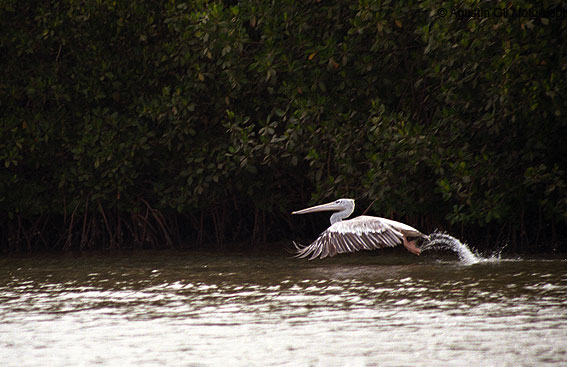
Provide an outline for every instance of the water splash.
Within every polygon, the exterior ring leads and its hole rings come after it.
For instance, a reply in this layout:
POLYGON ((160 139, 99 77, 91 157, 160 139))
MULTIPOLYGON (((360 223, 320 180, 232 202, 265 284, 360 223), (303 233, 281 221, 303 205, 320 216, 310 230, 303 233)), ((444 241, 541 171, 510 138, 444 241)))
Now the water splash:
POLYGON ((474 264, 480 262, 482 259, 471 251, 468 246, 460 241, 456 238, 446 233, 436 231, 429 235, 430 241, 425 243, 421 248, 421 250, 439 249, 453 250, 458 256, 460 261, 465 264, 468 265, 474 264))

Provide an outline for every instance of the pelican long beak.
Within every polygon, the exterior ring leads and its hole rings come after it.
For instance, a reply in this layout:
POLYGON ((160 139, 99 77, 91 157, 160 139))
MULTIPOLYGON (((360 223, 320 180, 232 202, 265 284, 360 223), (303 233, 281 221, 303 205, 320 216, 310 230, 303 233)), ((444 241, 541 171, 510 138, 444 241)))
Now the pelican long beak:
POLYGON ((344 208, 342 205, 335 202, 329 202, 331 203, 323 204, 319 205, 300 210, 291 212, 292 215, 297 214, 304 214, 317 212, 328 211, 332 211, 343 210, 344 208))

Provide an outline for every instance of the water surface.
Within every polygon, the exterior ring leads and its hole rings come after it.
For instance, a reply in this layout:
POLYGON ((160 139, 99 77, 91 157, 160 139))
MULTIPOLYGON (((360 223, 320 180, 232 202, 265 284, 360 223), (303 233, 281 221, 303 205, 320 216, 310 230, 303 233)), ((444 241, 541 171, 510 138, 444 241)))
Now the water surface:
POLYGON ((541 260, 492 260, 466 266, 453 259, 441 261, 433 254, 418 257, 404 253, 375 251, 311 261, 293 259, 284 253, 251 256, 210 254, 187 252, 146 252, 138 253, 8 257, 0 260, 0 366, 346 366, 550 366, 567 365, 567 261, 562 259, 541 260))

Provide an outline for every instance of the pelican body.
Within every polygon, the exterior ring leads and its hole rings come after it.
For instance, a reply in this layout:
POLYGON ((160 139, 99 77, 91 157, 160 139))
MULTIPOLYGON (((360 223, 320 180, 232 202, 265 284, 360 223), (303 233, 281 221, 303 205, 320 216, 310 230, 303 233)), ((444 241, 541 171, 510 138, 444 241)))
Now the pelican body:
POLYGON ((304 246, 298 245, 294 242, 297 252, 297 257, 303 258, 307 257, 311 260, 318 257, 323 258, 342 253, 355 252, 363 249, 368 250, 395 246, 402 243, 407 250, 419 256, 422 251, 415 246, 415 241, 409 241, 407 237, 428 239, 428 237, 413 227, 396 221, 384 218, 364 215, 345 220, 353 213, 355 206, 354 199, 342 199, 293 212, 291 214, 304 214, 325 211, 335 211, 330 218, 331 226, 326 230, 311 244, 304 246))

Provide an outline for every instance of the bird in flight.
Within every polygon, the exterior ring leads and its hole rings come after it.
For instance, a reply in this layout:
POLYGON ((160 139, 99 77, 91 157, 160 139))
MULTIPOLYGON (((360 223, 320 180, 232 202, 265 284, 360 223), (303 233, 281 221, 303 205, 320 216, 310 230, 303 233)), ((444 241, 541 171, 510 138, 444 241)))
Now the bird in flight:
POLYGON ((361 250, 371 250, 403 244, 406 249, 419 256, 421 251, 415 244, 415 240, 411 241, 407 238, 420 238, 429 239, 429 237, 409 225, 385 218, 363 215, 350 219, 342 220, 352 215, 356 202, 352 199, 343 198, 332 202, 292 212, 292 214, 304 214, 325 211, 335 211, 330 218, 331 226, 326 230, 310 245, 303 246, 293 242, 296 249, 297 257, 302 258, 309 257, 309 260, 331 256, 342 253, 355 252, 361 250))

